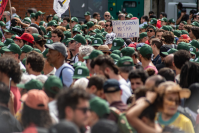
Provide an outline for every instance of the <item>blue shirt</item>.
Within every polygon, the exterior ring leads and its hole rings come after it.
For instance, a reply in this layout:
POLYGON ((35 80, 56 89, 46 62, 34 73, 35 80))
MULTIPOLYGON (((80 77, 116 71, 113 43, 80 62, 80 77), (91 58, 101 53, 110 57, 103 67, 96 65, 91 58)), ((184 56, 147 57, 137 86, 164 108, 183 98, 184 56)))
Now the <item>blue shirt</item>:
POLYGON ((156 67, 156 64, 161 64, 161 58, 159 54, 152 60, 152 62, 156 67))

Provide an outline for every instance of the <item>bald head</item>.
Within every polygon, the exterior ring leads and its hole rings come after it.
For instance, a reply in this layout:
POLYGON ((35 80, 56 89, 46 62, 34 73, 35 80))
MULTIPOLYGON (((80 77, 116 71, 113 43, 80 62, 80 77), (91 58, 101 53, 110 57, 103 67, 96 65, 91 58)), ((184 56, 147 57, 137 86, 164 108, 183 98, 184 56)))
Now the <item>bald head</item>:
POLYGON ((15 7, 11 7, 12 12, 13 13, 11 14, 16 13, 16 11, 15 7))
POLYGON ((176 70, 175 69, 173 65, 174 58, 174 54, 171 54, 165 57, 165 66, 172 69, 172 70, 176 70))
POLYGON ((26 31, 26 33, 31 33, 29 34, 38 33, 39 34, 38 30, 34 27, 28 27, 26 31))
POLYGON ((165 78, 161 77, 163 76, 157 75, 155 75, 150 77, 146 80, 145 85, 147 88, 151 88, 158 87, 159 84, 166 81, 165 78))

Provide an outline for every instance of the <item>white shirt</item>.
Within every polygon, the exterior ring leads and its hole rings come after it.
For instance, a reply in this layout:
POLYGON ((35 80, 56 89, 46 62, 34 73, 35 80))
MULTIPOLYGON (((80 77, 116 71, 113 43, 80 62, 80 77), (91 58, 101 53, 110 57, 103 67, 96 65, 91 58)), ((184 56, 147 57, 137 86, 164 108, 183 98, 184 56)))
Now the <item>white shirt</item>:
POLYGON ((148 24, 149 23, 145 22, 141 24, 140 23, 139 28, 141 28, 144 24, 148 24))
POLYGON ((75 62, 73 63, 77 63, 79 61, 77 53, 71 60, 75 62))
POLYGON ((121 98, 122 102, 126 104, 127 100, 132 94, 131 95, 131 90, 128 84, 125 79, 122 79, 118 81, 120 83, 120 87, 122 91, 122 93, 121 98))
POLYGON ((20 67, 20 70, 26 70, 25 66, 23 65, 21 61, 18 63, 20 67))
POLYGON ((64 85, 65 86, 69 87, 72 83, 73 82, 73 78, 72 78, 74 74, 74 68, 68 64, 66 63, 64 63, 61 67, 57 69, 55 74, 56 76, 60 78, 61 77, 59 77, 62 69, 63 69, 62 74, 62 78, 61 76, 62 80, 62 81, 64 85), (64 70, 63 67, 66 67, 64 70))
POLYGON ((59 122, 58 115, 57 107, 56 104, 56 100, 54 100, 48 103, 49 111, 51 117, 55 123, 54 124, 59 122))
POLYGON ((10 19, 7 23, 6 21, 6 28, 9 29, 10 29, 11 22, 10 19))
POLYGON ((56 70, 55 66, 54 69, 49 73, 45 75, 48 77, 52 75, 55 75, 56 71, 56 70))
POLYGON ((13 19, 15 16, 19 16, 15 13, 13 13, 12 16, 13 19))

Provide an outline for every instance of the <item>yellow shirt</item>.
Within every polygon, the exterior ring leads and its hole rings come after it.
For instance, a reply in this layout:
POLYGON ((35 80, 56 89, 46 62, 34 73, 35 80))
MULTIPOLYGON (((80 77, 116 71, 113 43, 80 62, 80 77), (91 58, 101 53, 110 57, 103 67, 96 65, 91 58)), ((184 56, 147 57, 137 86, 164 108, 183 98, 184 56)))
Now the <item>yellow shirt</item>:
POLYGON ((173 126, 180 129, 181 130, 182 130, 186 133, 195 133, 194 130, 192 123, 189 118, 188 118, 182 114, 181 114, 178 112, 174 114, 170 120, 166 121, 165 122, 162 118, 162 114, 160 113, 158 113, 158 115, 157 119, 158 123, 162 126, 163 129, 164 127, 165 126, 173 126))

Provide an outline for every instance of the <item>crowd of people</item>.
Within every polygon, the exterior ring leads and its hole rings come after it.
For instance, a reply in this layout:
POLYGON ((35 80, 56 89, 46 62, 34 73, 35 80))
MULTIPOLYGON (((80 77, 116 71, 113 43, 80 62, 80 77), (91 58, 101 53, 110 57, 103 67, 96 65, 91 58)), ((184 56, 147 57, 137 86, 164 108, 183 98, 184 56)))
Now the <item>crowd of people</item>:
POLYGON ((44 19, 44 13, 33 8, 29 8, 24 19, 17 15, 16 9, 12 7, 12 14, 8 11, 4 11, 0 25, 1 29, 0 34, 0 51, 1 55, 0 60, 0 132, 5 133, 17 132, 30 133, 195 133, 199 132, 199 18, 199 14, 192 10, 190 15, 186 15, 186 10, 180 7, 180 12, 177 22, 172 18, 168 20, 167 14, 162 12, 159 16, 155 16, 153 11, 149 11, 149 16, 135 17, 130 13, 119 12, 117 20, 129 20, 140 19, 139 32, 139 37, 129 38, 118 38, 113 31, 112 20, 115 20, 107 10, 102 19, 98 12, 93 13, 92 19, 89 11, 84 13, 85 21, 80 21, 74 15, 71 19, 68 17, 60 18, 56 15, 49 15, 44 19))

